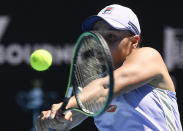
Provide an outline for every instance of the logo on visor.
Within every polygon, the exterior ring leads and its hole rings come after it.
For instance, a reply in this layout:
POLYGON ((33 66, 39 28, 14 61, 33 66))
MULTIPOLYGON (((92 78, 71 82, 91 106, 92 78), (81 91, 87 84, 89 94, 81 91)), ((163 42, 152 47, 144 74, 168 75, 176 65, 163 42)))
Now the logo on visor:
POLYGON ((110 14, 112 11, 114 7, 107 7, 102 14, 110 14))

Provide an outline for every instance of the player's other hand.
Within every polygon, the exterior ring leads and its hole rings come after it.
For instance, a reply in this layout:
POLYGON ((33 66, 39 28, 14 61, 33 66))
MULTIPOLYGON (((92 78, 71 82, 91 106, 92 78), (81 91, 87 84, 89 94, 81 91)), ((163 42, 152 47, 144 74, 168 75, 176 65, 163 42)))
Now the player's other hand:
POLYGON ((52 128, 58 130, 67 131, 69 130, 69 126, 72 120, 72 112, 70 111, 65 114, 65 115, 60 117, 56 116, 56 112, 59 110, 62 105, 62 103, 57 103, 59 104, 53 104, 51 110, 46 111, 42 111, 41 114, 42 115, 39 115, 36 121, 36 127, 38 131, 50 131, 49 127, 50 128, 52 128))

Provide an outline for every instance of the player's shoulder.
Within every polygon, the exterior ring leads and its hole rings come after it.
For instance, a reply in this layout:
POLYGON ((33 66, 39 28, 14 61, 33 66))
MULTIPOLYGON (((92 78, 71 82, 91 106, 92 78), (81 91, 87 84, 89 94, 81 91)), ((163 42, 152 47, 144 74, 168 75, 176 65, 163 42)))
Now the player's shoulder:
POLYGON ((148 53, 160 54, 159 51, 158 51, 155 49, 151 47, 140 47, 142 48, 138 48, 138 52, 139 51, 143 53, 147 53, 150 52, 148 53))
POLYGON ((129 58, 126 60, 133 61, 138 61, 142 63, 149 63, 149 60, 152 64, 153 60, 155 62, 160 61, 158 62, 162 61, 161 62, 163 61, 161 54, 155 49, 151 47, 143 47, 139 48, 135 49, 136 50, 132 52, 131 55, 130 55, 126 58, 129 58))
POLYGON ((140 49, 139 47, 135 53, 135 55, 142 55, 147 57, 151 57, 149 56, 154 57, 161 57, 161 55, 158 50, 155 49, 151 47, 141 47, 140 49))

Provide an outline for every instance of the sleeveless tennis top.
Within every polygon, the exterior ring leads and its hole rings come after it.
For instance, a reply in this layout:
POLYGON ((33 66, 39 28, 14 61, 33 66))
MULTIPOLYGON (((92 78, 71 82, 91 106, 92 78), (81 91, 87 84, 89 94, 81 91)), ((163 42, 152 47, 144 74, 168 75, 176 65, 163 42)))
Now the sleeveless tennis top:
POLYGON ((182 131, 181 123, 180 122, 180 118, 176 97, 176 93, 170 91, 152 87, 152 86, 148 85, 144 85, 144 86, 138 88, 123 95, 119 96, 112 100, 110 104, 108 109, 102 114, 101 115, 94 118, 95 124, 99 130, 100 131, 182 131))

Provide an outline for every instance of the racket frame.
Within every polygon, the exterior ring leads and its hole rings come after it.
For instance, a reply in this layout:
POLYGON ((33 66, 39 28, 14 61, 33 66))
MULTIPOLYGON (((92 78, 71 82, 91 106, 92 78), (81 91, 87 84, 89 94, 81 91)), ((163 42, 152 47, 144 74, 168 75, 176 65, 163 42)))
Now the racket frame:
MULTIPOLYGON (((78 104, 79 102, 77 98, 78 97, 75 97, 77 102, 78 108, 72 107, 74 108, 70 108, 67 110, 74 110, 82 113, 88 116, 92 116, 93 117, 99 115, 103 112, 104 112, 108 105, 112 99, 113 93, 113 84, 114 86, 113 72, 112 57, 110 54, 111 59, 110 62, 105 51, 101 42, 101 40, 105 42, 105 41, 101 36, 99 33, 90 31, 92 32, 85 32, 80 35, 78 39, 74 48, 73 54, 72 57, 72 61, 71 61, 69 77, 68 83, 65 95, 65 99, 69 99, 72 95, 73 93, 76 94, 76 90, 72 85, 71 86, 74 75, 73 71, 75 67, 74 65, 77 58, 77 53, 80 48, 82 39, 84 37, 92 36, 93 37, 97 40, 97 42, 103 51, 105 60, 107 64, 106 63, 107 69, 107 73, 109 76, 109 83, 107 87, 108 89, 109 87, 109 91, 106 102, 105 101, 105 106, 98 112, 93 114, 89 113, 83 111, 79 104, 78 104), (99 37, 101 38, 98 38, 99 37)), ((63 111, 63 107, 61 111, 62 113, 63 111)), ((106 44, 108 43, 103 43, 106 44)), ((65 105, 66 107, 66 104, 65 105)))

